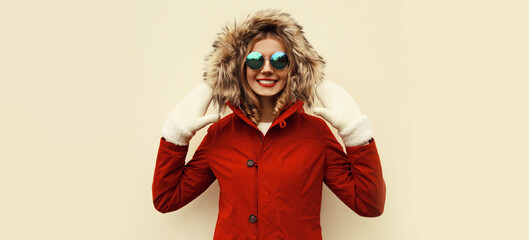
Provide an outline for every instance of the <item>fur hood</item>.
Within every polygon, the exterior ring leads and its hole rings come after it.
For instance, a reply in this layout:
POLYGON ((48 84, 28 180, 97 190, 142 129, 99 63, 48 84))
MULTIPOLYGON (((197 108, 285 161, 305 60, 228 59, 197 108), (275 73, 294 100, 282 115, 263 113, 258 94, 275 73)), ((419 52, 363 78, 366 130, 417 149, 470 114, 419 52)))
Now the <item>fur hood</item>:
POLYGON ((323 78, 323 68, 325 64, 324 60, 314 49, 304 36, 301 26, 287 13, 277 10, 271 9, 256 12, 247 16, 247 18, 240 22, 235 22, 230 25, 226 25, 218 35, 213 44, 213 50, 205 59, 206 64, 204 75, 204 80, 213 88, 213 101, 220 109, 224 108, 226 101, 237 106, 241 104, 242 86, 238 76, 241 64, 244 60, 249 42, 260 32, 265 31, 274 31, 286 40, 285 44, 289 46, 292 50, 291 56, 289 56, 292 69, 292 101, 301 100, 310 107, 312 105, 314 93, 314 88, 323 78))

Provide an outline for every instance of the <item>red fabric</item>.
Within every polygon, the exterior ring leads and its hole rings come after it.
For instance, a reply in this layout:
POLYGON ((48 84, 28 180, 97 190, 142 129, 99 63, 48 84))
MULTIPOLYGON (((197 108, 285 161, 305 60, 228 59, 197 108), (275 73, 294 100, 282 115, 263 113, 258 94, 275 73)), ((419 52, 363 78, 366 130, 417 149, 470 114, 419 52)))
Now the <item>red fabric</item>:
POLYGON ((323 182, 350 208, 360 216, 373 217, 383 214, 386 187, 374 138, 365 146, 347 147, 345 152, 323 120, 305 113, 302 108, 303 103, 299 101, 292 105, 275 120, 265 136, 257 128, 244 114, 240 109, 229 105, 234 112, 213 124, 191 160, 186 164, 185 159, 188 146, 178 146, 161 139, 156 164, 152 188, 154 205, 157 210, 163 213, 174 211, 184 206, 202 193, 217 179, 220 187, 219 212, 214 236, 214 240, 239 239, 321 239, 320 213, 323 182), (257 217, 255 222, 250 221, 251 214, 257 217), (247 161, 251 159, 256 163, 252 167, 247 161))

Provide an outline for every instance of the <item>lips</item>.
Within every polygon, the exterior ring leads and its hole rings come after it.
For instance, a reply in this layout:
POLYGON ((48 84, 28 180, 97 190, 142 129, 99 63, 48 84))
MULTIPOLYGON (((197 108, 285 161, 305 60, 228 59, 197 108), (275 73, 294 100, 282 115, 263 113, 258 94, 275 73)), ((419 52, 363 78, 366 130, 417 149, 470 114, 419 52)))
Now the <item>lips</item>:
POLYGON ((278 80, 266 78, 261 78, 256 80, 259 84, 260 85, 264 87, 271 87, 275 86, 275 85, 278 81, 278 80))

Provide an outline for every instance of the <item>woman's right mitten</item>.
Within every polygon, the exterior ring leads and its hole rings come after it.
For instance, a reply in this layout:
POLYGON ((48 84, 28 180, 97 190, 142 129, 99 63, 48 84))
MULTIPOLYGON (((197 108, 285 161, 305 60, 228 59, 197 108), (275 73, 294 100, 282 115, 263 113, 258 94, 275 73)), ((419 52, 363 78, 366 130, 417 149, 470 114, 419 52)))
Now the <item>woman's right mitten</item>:
POLYGON ((177 104, 173 111, 169 113, 169 114, 162 129, 162 135, 165 139, 167 141, 177 145, 183 146, 188 145, 190 140, 198 130, 211 123, 218 121, 221 115, 215 114, 204 115, 212 99, 213 93, 212 89, 205 83, 203 83, 193 90, 177 104))

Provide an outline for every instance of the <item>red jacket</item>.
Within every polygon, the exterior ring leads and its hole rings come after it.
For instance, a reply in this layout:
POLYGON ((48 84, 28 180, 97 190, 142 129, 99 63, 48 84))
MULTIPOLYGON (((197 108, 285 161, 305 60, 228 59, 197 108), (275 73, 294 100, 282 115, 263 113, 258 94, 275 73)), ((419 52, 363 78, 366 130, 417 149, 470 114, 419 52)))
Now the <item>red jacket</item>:
POLYGON ((300 239, 304 240, 321 239, 320 214, 323 182, 349 207, 360 216, 373 217, 383 214, 385 199, 385 187, 379 157, 374 139, 367 145, 354 147, 346 147, 346 153, 337 141, 325 122, 321 119, 304 113, 302 106, 304 102, 298 101, 281 114, 272 124, 265 137, 240 109, 229 105, 233 112, 212 125, 191 160, 185 165, 185 158, 189 146, 177 146, 161 138, 152 188, 154 205, 157 210, 163 213, 174 211, 184 206, 202 193, 218 178, 220 188, 219 211, 214 237, 215 240, 248 239, 300 239))

